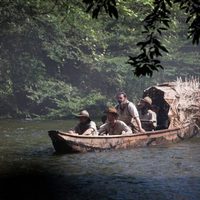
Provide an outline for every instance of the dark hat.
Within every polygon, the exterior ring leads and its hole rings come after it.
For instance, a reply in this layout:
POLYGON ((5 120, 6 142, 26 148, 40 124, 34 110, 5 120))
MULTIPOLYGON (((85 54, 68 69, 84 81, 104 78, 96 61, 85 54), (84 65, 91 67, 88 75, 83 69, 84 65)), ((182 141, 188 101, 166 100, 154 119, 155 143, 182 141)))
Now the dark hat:
POLYGON ((75 115, 77 118, 82 117, 86 117, 90 119, 90 118, 89 114, 87 110, 82 110, 79 114, 75 114, 75 115))

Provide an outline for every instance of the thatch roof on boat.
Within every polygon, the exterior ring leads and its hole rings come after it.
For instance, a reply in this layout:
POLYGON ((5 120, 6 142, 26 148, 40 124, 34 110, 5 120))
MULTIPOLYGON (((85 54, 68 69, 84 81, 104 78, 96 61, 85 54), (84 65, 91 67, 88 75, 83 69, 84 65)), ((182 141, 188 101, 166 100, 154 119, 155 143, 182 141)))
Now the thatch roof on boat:
POLYGON ((162 128, 166 128, 166 126, 170 127, 175 127, 180 126, 187 121, 192 119, 196 114, 197 116, 200 110, 200 84, 198 80, 194 79, 183 81, 179 79, 175 82, 171 82, 158 85, 148 88, 144 91, 143 97, 146 96, 150 96, 152 99, 153 104, 156 108, 158 119, 158 125, 162 128))

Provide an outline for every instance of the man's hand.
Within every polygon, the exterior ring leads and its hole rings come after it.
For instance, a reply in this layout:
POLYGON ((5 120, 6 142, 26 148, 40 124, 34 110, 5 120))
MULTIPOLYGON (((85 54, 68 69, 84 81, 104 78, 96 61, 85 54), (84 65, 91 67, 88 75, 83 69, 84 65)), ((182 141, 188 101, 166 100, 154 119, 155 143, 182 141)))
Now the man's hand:
POLYGON ((73 135, 77 135, 79 134, 73 131, 74 130, 69 130, 68 133, 73 135))
POLYGON ((142 127, 139 131, 142 133, 145 133, 146 132, 142 127))

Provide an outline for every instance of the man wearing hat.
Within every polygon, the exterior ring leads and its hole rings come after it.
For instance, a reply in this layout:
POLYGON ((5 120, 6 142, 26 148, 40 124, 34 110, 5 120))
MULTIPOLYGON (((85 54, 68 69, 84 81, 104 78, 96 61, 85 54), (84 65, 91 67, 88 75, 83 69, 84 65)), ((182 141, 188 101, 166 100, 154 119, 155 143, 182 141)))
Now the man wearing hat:
POLYGON ((139 108, 140 119, 142 124, 142 126, 146 131, 150 131, 155 130, 155 129, 157 125, 157 117, 155 112, 151 110, 152 103, 152 99, 149 97, 147 96, 142 99, 141 100, 138 106, 139 108))
POLYGON ((75 117, 79 119, 79 123, 77 125, 74 129, 74 131, 70 131, 71 133, 73 132, 77 133, 81 135, 93 135, 97 134, 97 130, 96 125, 94 121, 91 121, 89 114, 87 110, 82 110, 80 113, 75 115, 75 117))
POLYGON ((132 134, 132 132, 131 128, 126 125, 123 121, 118 120, 118 115, 117 111, 115 107, 109 107, 106 111, 107 116, 107 120, 105 124, 101 125, 99 131, 99 135, 111 135, 132 134))

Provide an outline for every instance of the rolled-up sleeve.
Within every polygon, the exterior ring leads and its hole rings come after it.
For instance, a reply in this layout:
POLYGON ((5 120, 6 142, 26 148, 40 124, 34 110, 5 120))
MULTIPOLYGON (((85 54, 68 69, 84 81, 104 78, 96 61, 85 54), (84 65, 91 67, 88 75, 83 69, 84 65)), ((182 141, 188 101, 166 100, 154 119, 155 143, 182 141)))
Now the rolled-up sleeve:
POLYGON ((127 135, 132 134, 132 131, 130 127, 125 124, 125 123, 121 121, 120 124, 121 122, 122 133, 123 135, 127 135))
POLYGON ((90 124, 90 128, 91 128, 95 131, 97 131, 96 123, 93 121, 91 121, 90 124))
POLYGON ((98 135, 106 134, 108 131, 108 124, 107 123, 102 125, 101 125, 98 131, 98 135))
POLYGON ((155 128, 157 125, 157 116, 155 112, 151 112, 151 120, 155 128))
POLYGON ((137 109, 135 105, 131 102, 129 102, 128 107, 129 112, 133 118, 135 118, 139 117, 139 114, 137 109))

